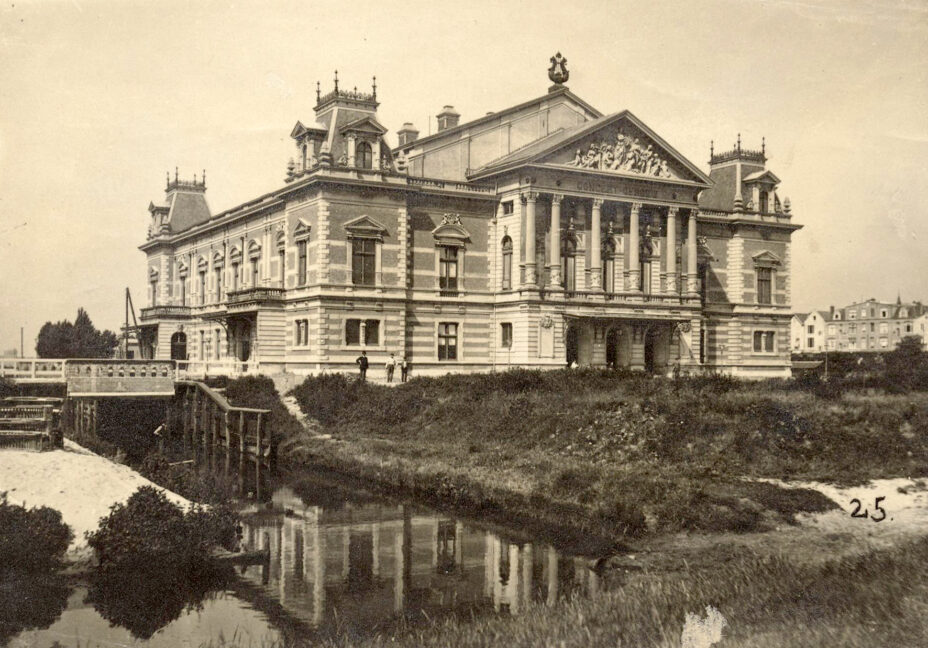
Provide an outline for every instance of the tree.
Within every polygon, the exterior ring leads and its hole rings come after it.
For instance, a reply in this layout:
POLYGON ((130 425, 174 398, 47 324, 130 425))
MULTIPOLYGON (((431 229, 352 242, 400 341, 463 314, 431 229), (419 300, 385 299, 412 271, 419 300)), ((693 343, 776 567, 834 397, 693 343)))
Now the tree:
POLYGON ((112 357, 118 344, 116 334, 109 330, 99 331, 95 328, 87 313, 83 308, 79 308, 74 323, 64 320, 55 323, 46 322, 40 330, 36 346, 37 356, 45 358, 105 358, 112 357))
POLYGON ((890 391, 897 391, 901 392, 928 388, 928 355, 923 350, 921 337, 911 335, 903 338, 896 349, 886 354, 886 377, 890 391))

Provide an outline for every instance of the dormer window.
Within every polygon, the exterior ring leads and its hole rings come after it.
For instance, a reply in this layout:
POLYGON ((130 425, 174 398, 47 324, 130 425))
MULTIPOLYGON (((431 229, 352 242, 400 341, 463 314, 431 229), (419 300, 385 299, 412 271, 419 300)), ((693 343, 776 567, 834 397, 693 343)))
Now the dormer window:
POLYGON ((768 192, 765 190, 760 191, 759 204, 759 211, 762 213, 767 213, 769 210, 769 201, 768 192))
POLYGON ((373 158, 371 145, 366 142, 362 142, 357 146, 356 157, 356 166, 363 169, 373 169, 373 158))

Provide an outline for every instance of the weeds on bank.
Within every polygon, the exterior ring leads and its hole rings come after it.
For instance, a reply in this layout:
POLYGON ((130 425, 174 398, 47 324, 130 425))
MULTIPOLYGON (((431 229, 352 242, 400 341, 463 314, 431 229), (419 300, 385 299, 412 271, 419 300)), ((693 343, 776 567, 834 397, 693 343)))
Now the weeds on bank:
POLYGON ((351 467, 367 477, 412 470, 428 492, 459 506, 497 500, 502 496, 492 485, 513 484, 529 506, 561 503, 579 505, 591 525, 640 534, 645 520, 652 530, 751 530, 792 518, 797 511, 827 509, 827 501, 816 493, 746 485, 742 477, 833 480, 849 483, 880 477, 928 475, 928 394, 850 394, 827 401, 782 379, 747 384, 728 377, 708 376, 674 380, 600 370, 531 371, 517 370, 502 373, 420 378, 394 388, 355 382, 337 374, 308 379, 293 391, 301 408, 340 440, 340 448, 315 448, 335 463, 351 467), (362 465, 369 461, 380 465, 376 471, 362 465))

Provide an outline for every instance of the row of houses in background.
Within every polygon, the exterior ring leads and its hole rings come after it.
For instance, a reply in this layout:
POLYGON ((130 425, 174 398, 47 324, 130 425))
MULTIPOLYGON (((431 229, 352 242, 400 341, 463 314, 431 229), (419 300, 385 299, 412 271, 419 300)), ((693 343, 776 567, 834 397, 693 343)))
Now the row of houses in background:
POLYGON ((872 298, 840 308, 831 307, 825 310, 794 314, 791 321, 791 333, 792 349, 793 353, 811 353, 829 351, 888 351, 894 349, 904 337, 914 335, 920 337, 925 347, 928 327, 928 307, 920 302, 903 303, 900 296, 895 302, 882 302, 872 298))

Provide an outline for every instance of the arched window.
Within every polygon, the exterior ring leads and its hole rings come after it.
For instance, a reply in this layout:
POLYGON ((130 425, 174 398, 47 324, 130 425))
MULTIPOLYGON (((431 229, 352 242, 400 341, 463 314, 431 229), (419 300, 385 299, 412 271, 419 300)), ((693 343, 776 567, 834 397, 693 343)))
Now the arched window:
POLYGON ((502 240, 502 271, 502 290, 508 290, 512 288, 512 265, 513 243, 511 238, 507 234, 502 240))
POLYGON ((562 274, 563 286, 566 291, 571 292, 576 290, 576 254, 577 244, 575 239, 571 234, 565 237, 562 247, 562 274))
POLYGON ((187 345, 186 334, 182 332, 175 332, 171 338, 171 360, 187 360, 187 345))
POLYGON ((373 161, 372 158, 372 149, 370 144, 366 142, 362 142, 357 146, 356 157, 356 165, 360 168, 367 169, 371 169, 373 161))

